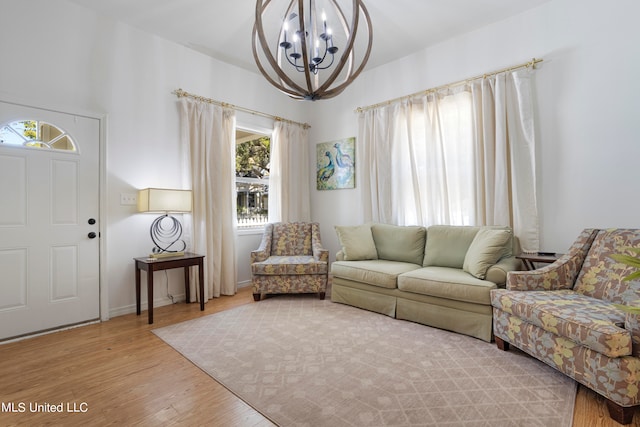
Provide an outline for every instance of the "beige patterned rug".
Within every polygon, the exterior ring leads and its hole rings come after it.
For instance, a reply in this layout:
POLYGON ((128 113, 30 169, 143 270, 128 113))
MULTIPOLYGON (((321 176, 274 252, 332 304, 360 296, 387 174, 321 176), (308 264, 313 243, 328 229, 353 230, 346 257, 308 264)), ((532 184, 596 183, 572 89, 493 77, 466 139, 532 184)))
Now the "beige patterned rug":
POLYGON ((275 297, 186 322, 154 330, 155 334, 255 409, 280 426, 536 426, 571 426, 576 389, 575 382, 516 350, 505 352, 498 350, 496 346, 473 338, 391 318, 308 295, 275 297))

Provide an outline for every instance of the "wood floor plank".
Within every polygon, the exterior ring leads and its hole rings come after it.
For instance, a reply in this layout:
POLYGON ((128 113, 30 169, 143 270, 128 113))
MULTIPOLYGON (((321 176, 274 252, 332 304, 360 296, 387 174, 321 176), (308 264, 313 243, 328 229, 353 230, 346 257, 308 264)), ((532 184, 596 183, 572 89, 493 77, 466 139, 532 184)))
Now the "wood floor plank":
MULTIPOLYGON (((154 325, 148 325, 145 311, 140 317, 134 314, 117 317, 105 322, 0 345, 0 403, 26 404, 26 413, 0 412, 0 425, 71 425, 86 426, 133 425, 147 426, 170 425, 187 426, 198 425, 259 427, 274 426, 271 422, 210 377, 154 335, 150 330, 247 304, 254 303, 250 288, 241 288, 236 296, 223 296, 207 302, 204 313, 199 310, 199 305, 179 303, 154 309, 154 325), (86 404, 86 412, 64 413, 29 413, 29 404, 64 404, 77 405, 86 404)), ((615 427, 620 425, 609 418, 604 400, 595 393, 579 386, 574 413, 574 427, 615 427)), ((640 416, 635 415, 633 426, 640 427, 640 416)))

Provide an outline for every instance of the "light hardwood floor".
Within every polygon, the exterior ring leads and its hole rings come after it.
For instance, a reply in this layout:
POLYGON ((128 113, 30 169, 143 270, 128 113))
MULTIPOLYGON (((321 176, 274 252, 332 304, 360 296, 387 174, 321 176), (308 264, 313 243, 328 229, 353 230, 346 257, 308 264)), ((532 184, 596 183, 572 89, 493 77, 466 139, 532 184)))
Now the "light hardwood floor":
MULTIPOLYGON (((0 398, 5 410, 0 413, 0 425, 81 425, 85 426, 122 425, 156 426, 160 425, 257 426, 273 426, 270 422, 150 332, 153 329, 254 302, 249 288, 243 288, 233 297, 224 296, 207 302, 204 312, 199 311, 199 305, 181 303, 154 309, 154 325, 148 325, 146 313, 121 316, 102 323, 50 334, 0 346, 0 398), (30 412, 30 405, 47 404, 53 405, 63 404, 63 409, 86 412, 30 412), (10 403, 19 411, 22 402, 26 412, 7 412, 10 403)), ((611 427, 620 425, 608 418, 603 398, 580 386, 576 401, 573 426, 578 427, 611 427)), ((640 427, 640 415, 636 414, 633 426, 640 427)))

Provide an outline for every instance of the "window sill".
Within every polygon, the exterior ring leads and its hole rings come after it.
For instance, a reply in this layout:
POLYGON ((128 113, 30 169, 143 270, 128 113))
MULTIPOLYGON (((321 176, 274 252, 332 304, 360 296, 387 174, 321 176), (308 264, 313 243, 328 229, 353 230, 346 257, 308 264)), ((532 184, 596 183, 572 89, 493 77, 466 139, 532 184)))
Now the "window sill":
POLYGON ((264 232, 264 225, 259 225, 261 226, 243 227, 238 227, 237 230, 237 235, 241 236, 244 235, 262 235, 264 232))

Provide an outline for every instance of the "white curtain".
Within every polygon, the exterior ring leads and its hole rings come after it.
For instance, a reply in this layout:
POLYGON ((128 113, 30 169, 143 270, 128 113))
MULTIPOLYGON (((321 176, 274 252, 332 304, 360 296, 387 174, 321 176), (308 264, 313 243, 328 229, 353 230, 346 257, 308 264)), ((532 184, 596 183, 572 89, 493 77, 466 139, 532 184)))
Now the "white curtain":
POLYGON ((271 162, 269 182, 269 222, 281 222, 301 221, 305 222, 311 220, 310 205, 308 139, 308 131, 305 125, 276 120, 271 145, 271 162))
MULTIPOLYGON (((236 266, 236 242, 235 159, 235 111, 209 103, 186 98, 180 98, 181 126, 181 142, 187 149, 186 156, 188 173, 186 178, 190 183, 193 194, 193 209, 190 223, 185 221, 191 232, 192 251, 204 255, 205 300, 222 295, 234 295, 237 289, 236 266)), ((198 294, 195 279, 192 273, 191 288, 191 298, 194 302, 198 294)))
POLYGON ((527 69, 509 73, 504 73, 473 82, 469 85, 415 97, 361 112, 359 119, 359 138, 362 142, 362 162, 370 166, 359 177, 362 183, 362 202, 366 220, 396 224, 511 225, 524 251, 537 251, 539 247, 535 181, 535 146, 531 72, 527 69))
POLYGON ((526 252, 537 252, 539 248, 539 228, 536 192, 535 129, 533 97, 533 71, 527 68, 508 73, 500 73, 490 78, 478 80, 470 84, 473 101, 473 134, 475 154, 476 198, 477 196, 476 211, 477 222, 481 224, 510 224, 519 240, 522 250, 526 252))

